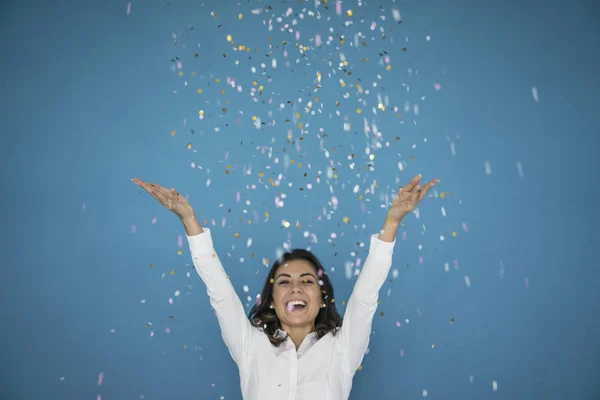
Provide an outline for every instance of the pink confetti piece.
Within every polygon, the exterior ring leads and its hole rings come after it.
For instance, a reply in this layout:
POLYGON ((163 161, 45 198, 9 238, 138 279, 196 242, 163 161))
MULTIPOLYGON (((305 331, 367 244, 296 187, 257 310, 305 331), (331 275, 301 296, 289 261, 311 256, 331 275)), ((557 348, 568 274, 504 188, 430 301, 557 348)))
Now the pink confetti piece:
POLYGON ((315 38, 315 43, 317 47, 320 47, 321 45, 321 37, 318 33, 315 38))
POLYGON ((226 218, 224 217, 222 219, 221 226, 223 229, 226 225, 226 218))
POLYGON ((100 386, 102 383, 103 382, 104 374, 105 373, 101 372, 98 375, 98 385, 100 386))
POLYGON ((441 89, 441 85, 439 83, 435 83, 437 84, 434 84, 434 87, 436 91, 442 90, 441 89))
POLYGON ((157 218, 153 217, 155 218, 153 218, 151 223, 153 224, 151 225, 155 225, 157 221, 157 218))
POLYGON ((181 235, 178 235, 178 247, 181 248, 182 248, 183 244, 183 240, 181 235))
POLYGON ((396 325, 399 329, 401 327, 401 323, 398 321, 396 321, 396 325))
POLYGON ((132 2, 128 3, 127 8, 126 15, 130 15, 131 11, 131 3, 132 2))
POLYGON ((101 400, 101 396, 99 393, 97 396, 97 400, 101 400))
POLYGON ((136 225, 132 225, 131 228, 131 233, 134 234, 136 233, 136 225))
POLYGON ((338 16, 341 16, 342 14, 342 4, 341 0, 337 0, 336 3, 336 12, 338 16))
POLYGON ((173 303, 173 299, 171 298, 170 297, 168 301, 171 306, 173 303))
POLYGON ((403 357, 404 355, 404 351, 401 347, 400 352, 400 356, 403 357))
POLYGON ((423 264, 423 256, 419 256, 419 264, 423 264))
POLYGON ((151 331, 150 334, 151 337, 154 337, 154 331, 151 331))
POLYGON ((239 190, 236 194, 236 202, 239 203, 240 201, 241 196, 239 190))
POLYGON ((525 287, 528 288, 529 288, 529 281, 527 277, 525 279, 525 287))
POLYGON ((166 333, 169 334, 171 333, 171 329, 168 327, 166 327, 165 330, 166 333))
POLYGON ((464 222, 462 222, 462 227, 464 231, 468 232, 468 228, 466 223, 464 222))

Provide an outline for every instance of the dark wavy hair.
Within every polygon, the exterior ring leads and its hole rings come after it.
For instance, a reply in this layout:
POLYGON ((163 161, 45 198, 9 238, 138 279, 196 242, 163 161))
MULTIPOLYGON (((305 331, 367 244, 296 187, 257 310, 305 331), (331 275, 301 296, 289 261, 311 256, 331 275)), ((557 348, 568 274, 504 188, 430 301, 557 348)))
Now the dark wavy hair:
POLYGON ((314 268, 318 278, 321 291, 322 299, 326 306, 320 310, 315 320, 315 329, 318 340, 331 331, 334 336, 342 325, 343 320, 336 308, 333 286, 326 273, 319 259, 310 251, 303 249, 295 249, 290 252, 286 252, 274 262, 267 277, 260 297, 252 308, 249 313, 249 318, 253 326, 262 329, 273 345, 278 346, 285 340, 285 337, 274 337, 277 330, 282 329, 280 321, 276 314, 274 309, 268 308, 273 301, 273 283, 276 271, 281 266, 290 261, 297 260, 304 260, 311 264, 314 268))

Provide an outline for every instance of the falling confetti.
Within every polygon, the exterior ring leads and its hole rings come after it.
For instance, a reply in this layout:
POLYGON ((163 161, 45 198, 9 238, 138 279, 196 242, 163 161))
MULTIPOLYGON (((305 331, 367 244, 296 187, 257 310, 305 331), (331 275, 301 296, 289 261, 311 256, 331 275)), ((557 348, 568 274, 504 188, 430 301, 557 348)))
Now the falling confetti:
POLYGON ((486 161, 484 164, 486 176, 487 174, 488 176, 492 174, 491 163, 490 165, 489 161, 486 161))
POLYGON ((539 102, 538 93, 538 91, 536 87, 532 87, 532 95, 533 97, 535 102, 539 102))
POLYGON ((129 4, 128 2, 126 14, 129 15, 130 15, 131 11, 131 1, 129 4))

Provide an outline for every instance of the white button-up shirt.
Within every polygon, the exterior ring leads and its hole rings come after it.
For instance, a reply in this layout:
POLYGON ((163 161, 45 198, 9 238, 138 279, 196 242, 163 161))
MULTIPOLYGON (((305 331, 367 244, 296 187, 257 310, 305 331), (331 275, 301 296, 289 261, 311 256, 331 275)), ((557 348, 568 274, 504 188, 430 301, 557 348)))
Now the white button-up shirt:
POLYGON ((297 350, 289 337, 277 347, 272 344, 262 329, 252 326, 242 304, 215 251, 209 229, 205 229, 202 234, 187 237, 196 270, 206 285, 211 305, 215 309, 223 339, 239 369, 242 396, 246 400, 348 400, 351 389, 353 377, 363 358, 368 346, 373 318, 377 307, 378 293, 386 279, 391 266, 394 243, 380 241, 375 234, 371 236, 369 252, 346 307, 342 326, 334 337, 331 332, 318 340, 314 332, 306 336, 297 350))

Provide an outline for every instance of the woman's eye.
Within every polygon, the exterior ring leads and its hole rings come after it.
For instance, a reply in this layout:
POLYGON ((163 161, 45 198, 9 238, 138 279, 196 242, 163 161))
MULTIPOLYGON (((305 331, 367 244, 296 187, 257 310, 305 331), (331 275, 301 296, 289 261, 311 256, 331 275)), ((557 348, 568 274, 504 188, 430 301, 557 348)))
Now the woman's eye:
POLYGON ((312 284, 315 283, 311 280, 304 280, 303 283, 310 284, 312 284))
POLYGON ((287 280, 283 280, 278 283, 281 285, 286 284, 289 282, 287 280))

